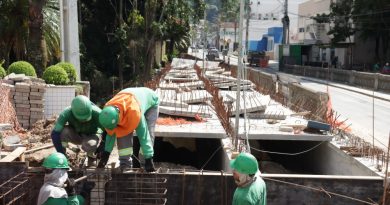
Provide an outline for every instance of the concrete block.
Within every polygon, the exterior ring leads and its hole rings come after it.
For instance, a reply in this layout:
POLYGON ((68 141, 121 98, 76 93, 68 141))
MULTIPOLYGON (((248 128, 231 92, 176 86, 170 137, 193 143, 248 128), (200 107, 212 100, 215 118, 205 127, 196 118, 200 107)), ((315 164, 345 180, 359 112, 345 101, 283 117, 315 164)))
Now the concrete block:
POLYGON ((30 112, 18 112, 17 110, 17 115, 20 116, 30 116, 30 112))
POLYGON ((15 91, 14 96, 23 96, 23 93, 21 92, 16 92, 15 91))
POLYGON ((22 116, 22 120, 29 120, 30 118, 30 116, 22 116))
POLYGON ((20 88, 15 88, 15 92, 29 93, 30 91, 30 89, 22 88, 24 89, 20 88))
POLYGON ((25 93, 22 93, 22 96, 25 97, 29 97, 29 92, 25 93))
POLYGON ((30 89, 30 84, 26 83, 19 82, 15 84, 15 88, 28 89, 30 89))
POLYGON ((38 108, 34 107, 36 108, 30 108, 30 111, 33 112, 44 112, 43 108, 38 108))
POLYGON ((44 104, 44 100, 30 100, 30 104, 38 104, 43 105, 44 104))
MULTIPOLYGON (((33 108, 38 108, 40 109, 35 109, 34 111, 39 110, 43 110, 44 109, 44 105, 40 104, 30 104, 30 107, 33 108)), ((30 110, 32 111, 34 110, 30 110)))
POLYGON ((34 89, 39 89, 37 90, 41 89, 44 89, 46 86, 46 84, 35 84, 35 83, 31 85, 31 88, 34 89))
POLYGON ((43 99, 43 95, 41 96, 29 96, 29 99, 32 100, 42 100, 43 99))
POLYGON ((29 98, 25 96, 15 95, 14 98, 15 100, 19 100, 28 101, 29 99, 29 98))
POLYGON ((30 105, 28 104, 16 104, 16 106, 15 104, 16 108, 30 108, 30 105))
POLYGON ((30 92, 30 96, 44 96, 44 93, 42 92, 30 92))
POLYGON ((39 92, 39 89, 35 88, 31 88, 30 91, 33 92, 39 92))
POLYGON ((30 112, 30 108, 18 108, 16 111, 17 113, 26 112, 30 112))

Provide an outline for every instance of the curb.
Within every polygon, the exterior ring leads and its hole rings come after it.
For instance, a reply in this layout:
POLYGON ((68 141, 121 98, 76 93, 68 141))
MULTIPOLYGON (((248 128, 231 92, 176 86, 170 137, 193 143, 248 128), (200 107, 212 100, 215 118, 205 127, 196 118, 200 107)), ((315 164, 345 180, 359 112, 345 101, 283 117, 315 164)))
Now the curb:
POLYGON ((385 101, 390 102, 390 99, 381 97, 379 96, 374 95, 352 89, 347 88, 343 86, 333 85, 335 84, 329 83, 324 83, 324 82, 313 79, 309 79, 305 77, 304 77, 300 79, 305 79, 305 80, 314 82, 322 84, 327 85, 338 88, 346 90, 357 93, 378 99, 385 101))

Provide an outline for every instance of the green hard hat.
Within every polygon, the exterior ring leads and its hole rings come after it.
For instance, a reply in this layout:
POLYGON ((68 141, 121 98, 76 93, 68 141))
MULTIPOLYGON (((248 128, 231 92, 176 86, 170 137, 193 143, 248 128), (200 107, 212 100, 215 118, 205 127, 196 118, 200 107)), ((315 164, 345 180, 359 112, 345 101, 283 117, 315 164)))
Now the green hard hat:
POLYGON ((252 154, 248 153, 240 153, 236 158, 230 161, 230 167, 240 173, 247 174, 255 174, 258 170, 258 163, 256 159, 252 154))
POLYGON ((119 120, 119 113, 117 109, 113 106, 106 106, 101 112, 99 116, 99 121, 101 125, 105 128, 110 130, 114 129, 117 125, 119 120))
POLYGON ((65 155, 61 153, 57 152, 55 153, 53 153, 46 158, 43 163, 43 167, 51 169, 56 168, 61 168, 68 169, 69 167, 68 161, 65 155))
POLYGON ((71 108, 72 112, 76 119, 80 120, 81 121, 88 121, 91 119, 92 115, 92 104, 90 100, 85 96, 81 95, 79 95, 73 99, 71 104, 71 108))

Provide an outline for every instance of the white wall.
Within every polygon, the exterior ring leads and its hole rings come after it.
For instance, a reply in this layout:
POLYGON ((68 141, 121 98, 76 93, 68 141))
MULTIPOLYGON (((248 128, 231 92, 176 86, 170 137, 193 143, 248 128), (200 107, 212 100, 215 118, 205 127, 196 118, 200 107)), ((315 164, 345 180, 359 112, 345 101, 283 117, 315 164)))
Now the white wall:
POLYGON ((45 102, 45 109, 44 113, 46 118, 49 118, 55 115, 56 115, 60 114, 63 110, 65 108, 71 105, 71 102, 75 96, 75 87, 73 86, 51 86, 46 88, 44 96, 45 102))

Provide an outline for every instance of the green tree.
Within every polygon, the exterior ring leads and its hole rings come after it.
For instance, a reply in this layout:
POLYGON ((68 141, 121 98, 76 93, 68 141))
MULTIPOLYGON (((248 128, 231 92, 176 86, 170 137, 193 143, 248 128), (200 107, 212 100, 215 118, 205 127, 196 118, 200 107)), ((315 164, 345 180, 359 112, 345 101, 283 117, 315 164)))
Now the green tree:
POLYGON ((383 62, 386 60, 389 47, 389 43, 390 37, 389 33, 390 27, 390 12, 388 8, 390 7, 390 2, 385 0, 372 0, 368 1, 360 0, 354 0, 353 19, 360 39, 364 40, 373 39, 375 42, 375 61, 383 62))

